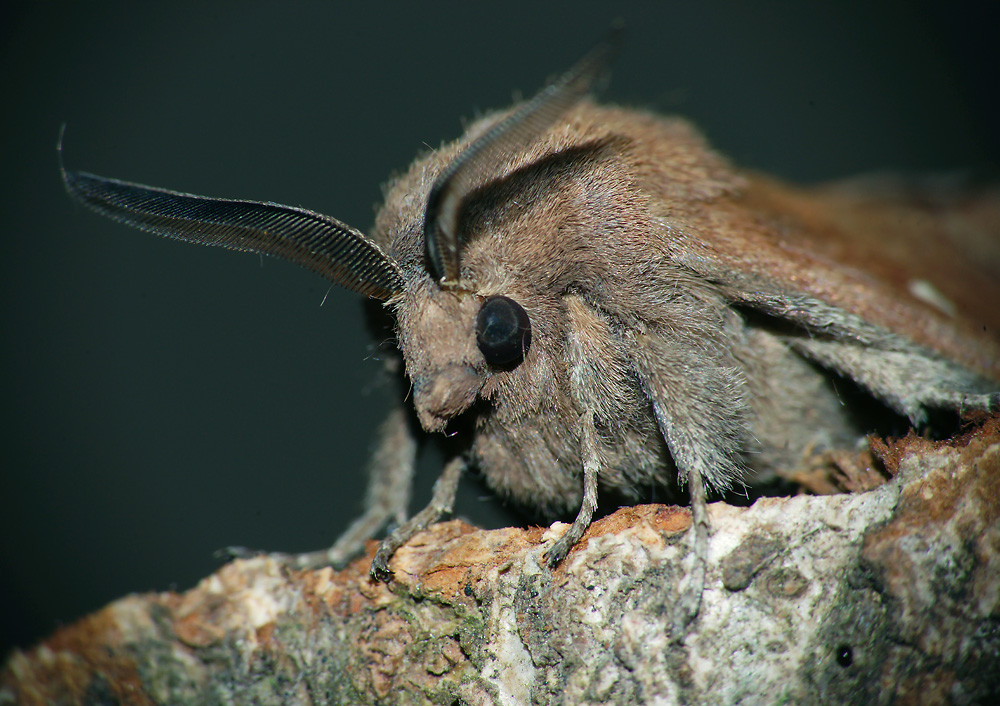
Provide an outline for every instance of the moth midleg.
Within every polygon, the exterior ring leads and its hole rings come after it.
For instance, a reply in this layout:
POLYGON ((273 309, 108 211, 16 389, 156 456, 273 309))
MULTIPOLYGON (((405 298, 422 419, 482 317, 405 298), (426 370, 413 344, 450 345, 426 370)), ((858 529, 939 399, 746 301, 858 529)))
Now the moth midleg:
POLYGON ((709 524, 704 480, 700 475, 700 471, 696 464, 689 472, 689 481, 692 521, 692 562, 687 581, 675 606, 672 624, 672 638, 679 641, 683 636, 687 627, 698 615, 706 581, 708 561, 709 524))
POLYGON ((741 479, 744 472, 739 454, 749 433, 746 424, 750 414, 745 380, 737 366, 731 365, 724 345, 716 349, 717 357, 709 358, 689 341, 672 339, 664 335, 634 334, 630 337, 630 348, 643 389, 652 403, 654 415, 675 465, 679 484, 688 486, 691 500, 693 564, 684 590, 675 607, 673 639, 680 639, 687 625, 698 615, 707 572, 709 529, 707 511, 706 484, 721 491, 741 479))

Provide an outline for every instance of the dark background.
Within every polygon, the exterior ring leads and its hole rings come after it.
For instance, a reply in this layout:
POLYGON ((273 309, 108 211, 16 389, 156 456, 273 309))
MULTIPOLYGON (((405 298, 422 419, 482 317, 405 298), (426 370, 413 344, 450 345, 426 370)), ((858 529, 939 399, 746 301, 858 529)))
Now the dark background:
MULTIPOLYGON (((629 31, 606 100, 688 115, 736 162, 804 182, 875 170, 992 170, 1000 159, 1000 25, 990 3, 771 3, 764 9, 745 3, 504 3, 489 11, 467 4, 352 4, 348 11, 332 3, 86 3, 58 5, 8 4, 0 17, 2 220, 0 238, 3 344, 0 504, 0 651, 27 643, 127 592, 188 588, 216 566, 212 551, 233 544, 293 552, 327 546, 358 511, 372 434, 394 389, 380 385, 357 298, 335 288, 321 308, 327 283, 286 263, 163 241, 95 216, 69 202, 58 179, 55 145, 60 124, 67 123, 65 158, 72 168, 208 195, 278 201, 322 211, 364 229, 371 224, 381 182, 425 147, 459 135, 463 119, 535 91, 551 75, 570 66, 620 15, 629 31)), ((481 486, 466 481, 457 512, 489 526, 512 521, 481 486)), ((415 505, 425 503, 437 462, 426 458, 415 505)))

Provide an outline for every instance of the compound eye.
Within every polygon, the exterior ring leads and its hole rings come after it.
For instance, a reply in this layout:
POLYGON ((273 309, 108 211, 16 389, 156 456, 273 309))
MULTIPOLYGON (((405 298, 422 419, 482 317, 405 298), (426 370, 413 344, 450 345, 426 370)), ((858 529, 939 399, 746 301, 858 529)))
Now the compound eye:
POLYGON ((478 314, 476 323, 477 343, 487 362, 492 366, 510 368, 520 364, 529 347, 531 340, 531 331, 530 320, 525 310, 517 303, 511 299, 503 296, 491 296, 485 300, 478 314))

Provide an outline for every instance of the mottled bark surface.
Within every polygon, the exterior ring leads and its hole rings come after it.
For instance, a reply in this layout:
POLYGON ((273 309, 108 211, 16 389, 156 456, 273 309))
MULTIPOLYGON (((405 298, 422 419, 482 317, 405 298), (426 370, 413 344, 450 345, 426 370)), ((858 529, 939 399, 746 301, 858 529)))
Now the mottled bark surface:
POLYGON ((680 642, 669 635, 673 601, 681 590, 689 560, 688 511, 655 505, 624 509, 595 524, 558 570, 541 569, 540 554, 566 527, 481 531, 457 521, 439 524, 401 548, 392 563, 396 578, 387 586, 368 581, 369 556, 340 571, 295 572, 267 558, 232 562, 188 592, 129 596, 60 631, 32 650, 12 654, 0 673, 0 704, 330 704, 627 704, 679 703, 1000 704, 1000 418, 982 428, 947 444, 913 438, 874 448, 894 479, 863 493, 764 499, 747 508, 713 504, 708 585, 698 619, 680 642))

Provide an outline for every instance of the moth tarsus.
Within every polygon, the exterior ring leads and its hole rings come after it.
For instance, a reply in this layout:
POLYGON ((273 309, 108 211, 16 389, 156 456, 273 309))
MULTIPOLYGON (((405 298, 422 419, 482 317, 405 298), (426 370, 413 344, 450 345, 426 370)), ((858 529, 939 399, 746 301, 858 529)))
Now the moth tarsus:
POLYGON ((708 527, 706 490, 724 491, 737 483, 763 483, 801 462, 806 453, 851 447, 870 429, 871 409, 862 411, 839 391, 852 385, 878 417, 899 414, 920 425, 934 408, 962 412, 995 409, 1000 387, 1000 271, 1000 190, 922 197, 898 183, 852 182, 799 189, 733 168, 686 121, 592 103, 585 97, 614 52, 614 35, 534 99, 475 121, 461 138, 417 159, 407 172, 391 180, 373 229, 367 234, 320 213, 270 203, 213 199, 62 169, 66 188, 75 199, 111 218, 170 238, 287 258, 355 292, 380 300, 394 319, 399 350, 386 362, 407 372, 420 431, 400 406, 389 415, 373 458, 365 512, 330 549, 289 558, 298 567, 344 562, 386 525, 396 523, 372 562, 372 578, 386 581, 395 549, 450 510, 465 465, 474 465, 495 491, 545 515, 576 518, 545 555, 548 565, 560 563, 589 526, 599 493, 609 489, 633 498, 651 484, 690 488, 695 564, 673 620, 676 640, 698 613, 706 570, 708 527), (429 434, 447 432, 460 422, 461 431, 427 508, 406 519, 417 446, 429 434))

